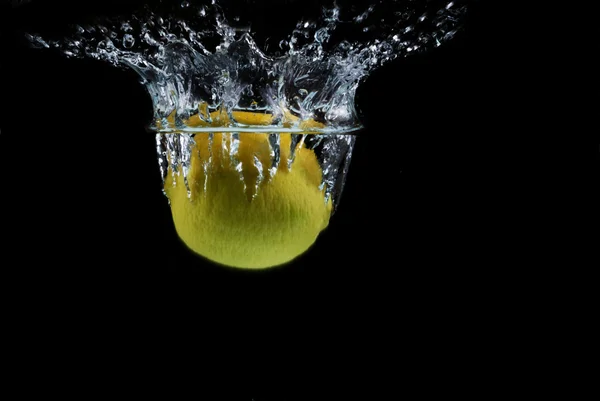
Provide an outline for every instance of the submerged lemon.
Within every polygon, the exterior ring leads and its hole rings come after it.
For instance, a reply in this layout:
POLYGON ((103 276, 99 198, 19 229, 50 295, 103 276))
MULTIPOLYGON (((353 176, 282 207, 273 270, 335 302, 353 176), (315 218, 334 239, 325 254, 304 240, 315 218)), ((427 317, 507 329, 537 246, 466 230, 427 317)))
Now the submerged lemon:
MULTIPOLYGON (((296 147, 293 162, 288 166, 292 134, 277 134, 280 144, 280 164, 271 170, 271 148, 269 144, 269 133, 239 133, 239 141, 233 144, 231 134, 214 133, 210 139, 208 133, 197 133, 185 184, 183 173, 175 174, 169 173, 165 182, 165 191, 170 200, 172 214, 178 235, 190 249, 214 262, 233 267, 259 269, 280 265, 290 261, 306 251, 314 242, 319 234, 328 224, 332 207, 330 201, 326 201, 324 190, 320 189, 322 173, 315 153, 301 143, 296 147)), ((245 112, 234 112, 234 117, 239 123, 251 125, 267 125, 271 119, 269 115, 245 112)), ((193 125, 194 121, 189 120, 187 125, 193 125)))

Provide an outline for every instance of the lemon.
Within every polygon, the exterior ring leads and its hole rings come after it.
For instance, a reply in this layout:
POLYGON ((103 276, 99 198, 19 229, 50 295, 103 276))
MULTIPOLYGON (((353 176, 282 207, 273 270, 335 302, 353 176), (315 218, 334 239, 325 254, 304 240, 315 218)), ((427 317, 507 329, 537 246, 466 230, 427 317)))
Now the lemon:
MULTIPOLYGON (((216 263, 236 268, 261 269, 285 264, 305 252, 315 241, 320 232, 327 227, 332 209, 331 201, 326 199, 324 189, 320 189, 322 172, 315 153, 301 142, 296 146, 293 161, 289 164, 292 133, 271 134, 253 133, 238 133, 236 139, 231 133, 199 133, 195 134, 188 174, 168 172, 165 182, 165 191, 169 199, 175 227, 179 236, 192 251, 216 263), (269 135, 277 135, 280 143, 280 163, 271 170, 272 148, 269 144, 269 135)), ((233 116, 238 123, 256 126, 269 124, 272 116, 262 113, 234 112, 233 116)), ((226 124, 228 116, 212 114, 214 124, 226 124)), ((208 125, 196 117, 185 122, 189 126, 208 125)), ((313 122, 305 126, 314 127, 320 124, 313 122)))

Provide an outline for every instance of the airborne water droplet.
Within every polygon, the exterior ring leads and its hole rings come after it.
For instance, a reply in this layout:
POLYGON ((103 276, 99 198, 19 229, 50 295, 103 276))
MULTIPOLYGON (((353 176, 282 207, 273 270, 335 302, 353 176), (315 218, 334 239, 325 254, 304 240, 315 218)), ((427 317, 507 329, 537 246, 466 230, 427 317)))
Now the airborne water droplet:
POLYGON ((326 28, 321 28, 315 33, 314 37, 316 42, 320 44, 325 42, 329 39, 329 35, 326 28))
POLYGON ((181 4, 181 8, 188 8, 190 5, 191 4, 187 1, 183 1, 181 4))
POLYGON ((135 40, 133 36, 129 34, 125 34, 123 38, 123 46, 128 49, 132 48, 135 43, 135 40))

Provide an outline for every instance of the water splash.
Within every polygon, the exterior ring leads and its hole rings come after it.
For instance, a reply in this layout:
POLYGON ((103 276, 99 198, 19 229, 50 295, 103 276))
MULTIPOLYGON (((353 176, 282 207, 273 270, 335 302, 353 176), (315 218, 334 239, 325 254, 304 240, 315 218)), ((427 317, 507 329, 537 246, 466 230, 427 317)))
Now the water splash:
POLYGON ((75 26, 71 37, 54 39, 30 34, 29 41, 36 47, 57 49, 69 57, 89 57, 137 71, 153 101, 154 117, 150 128, 158 132, 156 144, 163 181, 170 172, 173 179, 182 174, 188 197, 192 197, 193 188, 200 188, 206 193, 214 169, 227 168, 237 172, 250 200, 283 168, 291 172, 298 149, 308 149, 316 155, 322 175, 319 190, 323 191, 326 204, 333 198, 334 208, 339 200, 356 137, 348 134, 361 128, 354 103, 357 86, 374 70, 397 58, 434 48, 451 39, 460 28, 466 9, 466 1, 412 0, 376 1, 362 9, 338 1, 321 9, 319 17, 299 19, 288 35, 270 41, 280 46, 259 46, 250 23, 236 16, 230 22, 218 1, 194 2, 187 0, 177 5, 178 12, 161 15, 147 8, 128 18, 101 19, 92 24, 75 26), (244 166, 240 154, 240 132, 265 134, 270 160, 262 160, 254 154, 250 159, 251 166, 244 166), (190 182, 190 171, 193 160, 200 160, 203 183, 190 182), (207 155, 193 154, 198 135, 205 135, 207 155), (289 145, 282 147, 281 133, 290 134, 289 145), (238 118, 244 111, 252 113, 250 121, 238 118))
POLYGON ((56 48, 69 57, 90 57, 135 70, 140 76, 152 99, 155 119, 151 127, 163 132, 184 131, 211 131, 214 127, 229 128, 233 131, 249 128, 232 117, 233 110, 250 110, 267 113, 272 117, 261 124, 276 131, 304 132, 303 122, 311 120, 322 122, 323 126, 310 130, 322 132, 347 132, 361 128, 354 105, 354 98, 358 84, 374 70, 396 58, 436 47, 453 37, 460 27, 466 8, 466 1, 410 0, 376 1, 362 9, 337 3, 323 7, 319 17, 312 19, 300 19, 289 33, 267 52, 258 46, 250 29, 251 23, 242 21, 237 15, 230 23, 218 1, 202 2, 182 1, 177 12, 162 16, 147 8, 128 18, 101 19, 93 24, 76 26, 70 38, 51 39, 36 35, 29 35, 30 42, 39 47, 56 48), (215 120, 212 115, 220 109, 219 115, 229 117, 215 120))
MULTIPOLYGON (((261 186, 266 184, 284 169, 290 172, 295 168, 296 152, 309 150, 314 155, 322 173, 321 182, 317 189, 323 192, 325 204, 332 200, 335 208, 340 199, 355 142, 357 136, 346 134, 332 135, 327 133, 299 134, 295 133, 269 134, 266 140, 270 157, 267 164, 261 162, 259 155, 255 154, 248 159, 253 166, 246 166, 243 161, 244 157, 240 157, 240 144, 244 141, 238 133, 180 133, 158 134, 156 146, 163 183, 171 173, 173 186, 181 174, 189 198, 206 194, 211 180, 217 179, 220 171, 235 171, 243 185, 243 190, 251 201, 260 193, 261 186), (198 143, 207 143, 206 151, 218 152, 220 163, 213 163, 211 152, 203 160, 201 155, 195 154, 198 143), (194 156, 200 161, 202 173, 189 174, 194 156), (281 139, 283 135, 287 135, 285 142, 290 144, 290 150, 282 152, 281 139), (206 141, 209 135, 217 135, 218 141, 206 141), (200 177, 201 183, 190 182, 190 177, 200 177)), ((246 133, 242 135, 255 135, 255 133, 246 133)))

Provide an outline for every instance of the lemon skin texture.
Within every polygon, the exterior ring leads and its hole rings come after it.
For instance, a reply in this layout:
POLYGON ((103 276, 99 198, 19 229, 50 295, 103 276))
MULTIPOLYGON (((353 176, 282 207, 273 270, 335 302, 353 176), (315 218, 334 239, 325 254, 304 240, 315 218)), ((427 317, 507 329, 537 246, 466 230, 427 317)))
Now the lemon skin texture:
MULTIPOLYGON (((321 231, 327 227, 332 209, 331 200, 326 201, 324 189, 320 189, 322 172, 315 153, 301 144, 297 146, 293 162, 288 167, 288 159, 290 155, 291 134, 279 134, 281 154, 280 162, 275 171, 271 171, 271 149, 268 141, 269 133, 239 133, 238 152, 231 154, 231 134, 215 133, 210 141, 208 133, 199 133, 194 136, 195 141, 186 186, 183 173, 174 174, 169 170, 165 184, 165 191, 169 199, 176 231, 187 247, 196 253, 216 263, 230 267, 250 269, 262 269, 282 265, 291 261, 306 251, 315 241, 321 231)), ((250 124, 263 123, 265 114, 237 112, 236 120, 250 124)))

